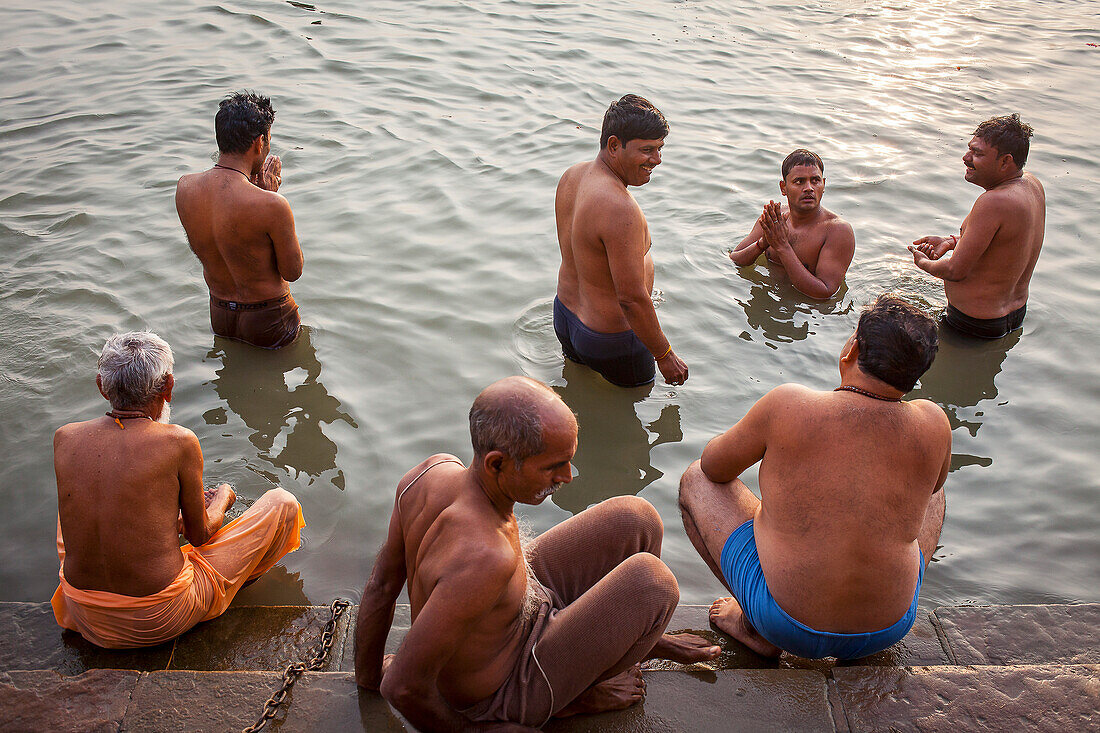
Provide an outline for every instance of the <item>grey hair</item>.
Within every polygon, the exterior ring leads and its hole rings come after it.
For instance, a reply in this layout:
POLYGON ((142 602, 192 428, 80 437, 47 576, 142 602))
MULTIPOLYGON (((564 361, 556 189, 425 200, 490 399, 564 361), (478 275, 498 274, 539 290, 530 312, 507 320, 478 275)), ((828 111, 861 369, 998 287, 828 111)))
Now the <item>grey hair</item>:
POLYGON ((136 409, 147 405, 164 387, 167 379, 172 373, 174 361, 170 346, 157 335, 149 331, 135 331, 111 336, 105 343, 98 360, 98 372, 102 389, 114 409, 136 409))
POLYGON ((470 430, 475 458, 480 458, 495 450, 499 451, 513 460, 516 468, 520 468, 524 460, 544 452, 543 427, 539 406, 517 394, 501 400, 477 398, 472 406, 469 414, 470 430))

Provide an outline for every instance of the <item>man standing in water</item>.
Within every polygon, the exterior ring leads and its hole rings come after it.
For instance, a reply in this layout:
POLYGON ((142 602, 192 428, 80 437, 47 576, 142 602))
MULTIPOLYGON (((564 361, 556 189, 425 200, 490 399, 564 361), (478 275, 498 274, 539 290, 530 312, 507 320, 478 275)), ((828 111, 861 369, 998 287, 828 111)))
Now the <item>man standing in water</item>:
POLYGON ((717 578, 734 594, 713 603, 709 616, 716 626, 764 656, 776 656, 783 650, 806 658, 860 658, 889 647, 907 634, 915 619, 918 596, 927 563, 936 548, 945 513, 944 483, 951 461, 951 427, 942 409, 928 400, 900 401, 933 362, 937 346, 936 324, 913 306, 885 294, 864 312, 840 356, 841 387, 821 393, 793 383, 777 387, 760 399, 736 425, 707 444, 701 459, 686 469, 680 484, 680 504, 687 535, 717 578), (738 477, 758 461, 760 501, 738 477))
POLYGON ((201 263, 210 294, 210 316, 213 333, 264 348, 279 348, 295 341, 300 325, 297 306, 287 284, 301 277, 304 258, 295 231, 293 216, 288 201, 276 192, 281 184, 281 160, 270 153, 270 129, 275 113, 268 98, 241 91, 221 101, 215 120, 215 129, 220 155, 213 169, 180 178, 175 197, 177 211, 191 247, 201 263))
POLYGON ((822 206, 821 201, 825 189, 824 164, 818 155, 806 149, 798 149, 789 154, 781 165, 780 191, 787 197, 788 209, 784 212, 778 202, 769 201, 751 231, 729 255, 738 266, 751 265, 763 252, 769 262, 785 271, 796 289, 814 299, 830 299, 839 289, 854 255, 855 241, 853 229, 848 223, 822 206))
POLYGON ((1000 338, 1021 327, 1026 311, 1030 280, 1043 243, 1045 226, 1045 191, 1035 176, 1022 170, 1027 159, 1032 128, 1014 115, 990 118, 978 126, 963 158, 966 180, 985 189, 962 224, 960 235, 922 237, 908 246, 918 267, 943 281, 948 304, 945 319, 950 326, 967 335, 991 339, 1000 338))
POLYGON ((148 331, 113 335, 102 348, 96 384, 113 409, 102 418, 61 426, 53 438, 58 501, 59 586, 51 601, 57 622, 103 648, 148 647, 174 638, 199 622, 221 615, 244 584, 262 575, 287 553, 297 549, 303 522, 299 504, 289 492, 278 488, 266 492, 243 515, 223 527, 226 511, 237 499, 228 483, 203 492, 203 456, 196 436, 185 428, 169 424, 169 405, 174 385, 172 352, 167 343, 148 331), (191 543, 180 547, 179 534, 191 543))
POLYGON ((536 380, 513 376, 490 385, 476 399, 469 413, 474 456, 468 468, 452 455, 437 453, 410 470, 398 484, 388 535, 364 590, 357 620, 355 662, 357 684, 377 690, 420 731, 528 731, 556 717, 624 708, 644 698, 645 687, 638 663, 651 657, 688 663, 716 658, 720 649, 693 635, 663 635, 679 598, 676 580, 659 558, 664 528, 654 507, 638 497, 613 497, 584 511, 523 545, 514 512, 515 502, 538 505, 572 477, 570 461, 577 446, 577 420, 555 392, 536 380), (407 580, 413 621, 396 655, 383 655, 397 599, 407 580))
POLYGON ((646 219, 627 186, 642 186, 649 181, 653 170, 661 161, 661 150, 669 128, 661 112, 643 98, 630 94, 611 104, 603 119, 599 154, 595 160, 574 165, 563 174, 557 187, 555 208, 558 239, 562 258, 554 307, 554 327, 566 358, 588 366, 617 386, 634 387, 651 383, 655 377, 654 360, 668 384, 683 384, 688 377, 688 367, 672 349, 659 324, 652 300, 654 276, 650 235, 646 219))

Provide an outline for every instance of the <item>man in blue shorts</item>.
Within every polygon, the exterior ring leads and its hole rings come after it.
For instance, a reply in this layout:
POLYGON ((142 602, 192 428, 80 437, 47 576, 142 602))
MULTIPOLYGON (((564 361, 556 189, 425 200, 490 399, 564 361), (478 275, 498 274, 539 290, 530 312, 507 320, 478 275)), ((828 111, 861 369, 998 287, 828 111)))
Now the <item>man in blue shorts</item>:
POLYGON ((734 427, 710 441, 702 455, 681 477, 680 502, 686 533, 710 568, 735 597, 716 600, 709 615, 714 625, 764 656, 777 656, 782 650, 806 658, 860 659, 890 646, 905 636, 914 622, 924 570, 937 545, 945 512, 944 484, 951 461, 951 429, 943 410, 928 400, 901 401, 933 361, 937 346, 936 325, 929 317, 901 299, 884 294, 861 315, 857 329, 844 345, 839 359, 841 386, 821 393, 796 384, 781 385, 762 397, 734 427), (759 501, 738 477, 759 461, 759 501))
POLYGON ((661 112, 643 98, 628 94, 610 105, 603 119, 600 151, 595 160, 575 164, 563 174, 557 188, 555 204, 557 231, 562 260, 554 306, 554 328, 566 358, 592 368, 617 387, 637 387, 653 383, 657 364, 667 384, 679 385, 687 381, 688 366, 678 357, 661 329, 652 300, 654 267, 650 249, 652 244, 646 219, 627 186, 644 186, 661 160, 661 150, 669 128, 661 112))

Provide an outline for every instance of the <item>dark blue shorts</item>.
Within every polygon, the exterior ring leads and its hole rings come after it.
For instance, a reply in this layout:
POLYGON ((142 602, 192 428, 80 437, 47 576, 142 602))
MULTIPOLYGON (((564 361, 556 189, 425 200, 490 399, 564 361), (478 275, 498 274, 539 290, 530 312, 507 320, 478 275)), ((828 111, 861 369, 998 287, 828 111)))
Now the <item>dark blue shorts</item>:
POLYGON ((980 319, 971 317, 949 304, 943 318, 949 326, 962 333, 974 337, 988 339, 998 339, 1021 327, 1026 313, 1026 304, 1015 311, 999 318, 989 319, 980 319))
POLYGON ((613 333, 600 333, 585 326, 578 317, 555 297, 554 304, 554 328, 565 357, 575 362, 585 365, 601 374, 608 382, 623 387, 637 387, 654 381, 656 371, 654 357, 631 330, 613 333))
POLYGON ((770 643, 797 656, 813 659, 832 657, 840 659, 855 659, 867 656, 887 648, 903 638, 913 625, 916 615, 918 598, 923 579, 925 563, 921 552, 918 581, 911 606, 899 621, 881 631, 851 634, 817 631, 796 620, 780 608, 768 589, 759 560, 753 528, 753 521, 749 520, 737 528, 726 541, 721 554, 720 565, 724 575, 748 622, 770 643))

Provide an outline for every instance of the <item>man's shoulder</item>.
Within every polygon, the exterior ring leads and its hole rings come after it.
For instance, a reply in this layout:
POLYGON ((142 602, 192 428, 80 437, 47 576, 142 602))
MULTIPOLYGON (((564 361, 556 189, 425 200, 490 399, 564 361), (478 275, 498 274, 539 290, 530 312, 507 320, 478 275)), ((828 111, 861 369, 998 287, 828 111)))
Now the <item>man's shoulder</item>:
POLYGON ((465 466, 456 456, 448 453, 437 453, 428 457, 408 470, 398 484, 398 491, 402 491, 431 467, 437 464, 445 463, 451 466, 456 466, 460 469, 464 470, 465 466))
POLYGON ((913 410, 915 418, 927 424, 929 428, 942 428, 945 432, 950 433, 951 428, 949 419, 943 409, 937 404, 929 399, 919 399, 909 400, 905 403, 913 410))

